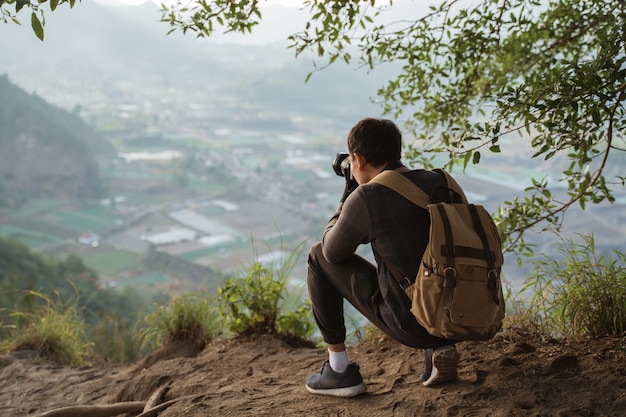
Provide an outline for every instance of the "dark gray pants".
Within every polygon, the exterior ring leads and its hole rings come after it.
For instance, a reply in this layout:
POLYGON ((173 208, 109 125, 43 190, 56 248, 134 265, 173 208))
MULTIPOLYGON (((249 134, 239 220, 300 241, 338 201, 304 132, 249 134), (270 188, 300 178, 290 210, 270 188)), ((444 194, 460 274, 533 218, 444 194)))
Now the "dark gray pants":
POLYGON ((308 290, 312 305, 313 314, 324 341, 328 344, 335 344, 344 343, 346 336, 346 330, 344 320, 343 301, 344 297, 349 302, 372 323, 392 337, 386 325, 379 316, 375 297, 380 297, 375 266, 363 258, 355 254, 348 261, 332 264, 327 262, 322 253, 321 244, 317 243, 310 250, 308 260, 308 269, 307 280, 308 290))
POLYGON ((314 318, 325 343, 330 344, 339 344, 344 342, 346 338, 343 304, 344 297, 350 303, 373 324, 394 340, 405 345, 417 348, 429 348, 454 343, 454 341, 439 338, 428 334, 426 330, 415 321, 409 329, 390 328, 382 318, 378 307, 382 302, 382 297, 379 290, 376 267, 365 259, 355 254, 345 261, 340 263, 329 263, 323 256, 320 243, 316 243, 310 250, 308 260, 307 282, 314 318))

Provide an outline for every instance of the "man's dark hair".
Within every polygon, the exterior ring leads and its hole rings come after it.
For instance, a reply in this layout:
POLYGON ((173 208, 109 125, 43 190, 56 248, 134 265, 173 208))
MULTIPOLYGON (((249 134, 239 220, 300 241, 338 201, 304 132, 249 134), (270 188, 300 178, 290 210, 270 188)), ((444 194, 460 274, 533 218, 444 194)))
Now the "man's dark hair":
POLYGON ((357 153, 365 158, 367 162, 373 166, 378 166, 384 163, 400 160, 401 156, 402 140, 401 132, 393 121, 387 119, 377 118, 366 118, 361 120, 353 126, 348 135, 347 144, 350 154, 357 153))

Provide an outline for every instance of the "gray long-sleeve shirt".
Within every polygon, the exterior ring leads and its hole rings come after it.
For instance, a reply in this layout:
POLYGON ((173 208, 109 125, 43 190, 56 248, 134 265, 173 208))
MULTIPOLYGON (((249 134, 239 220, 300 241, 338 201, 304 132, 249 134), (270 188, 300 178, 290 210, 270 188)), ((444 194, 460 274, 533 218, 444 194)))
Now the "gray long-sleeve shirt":
MULTIPOLYGON (((380 184, 369 183, 359 186, 338 208, 325 229, 322 240, 322 251, 328 262, 339 263, 354 254, 359 245, 370 243, 377 265, 378 281, 382 297, 379 306, 382 318, 404 344, 417 347, 424 343, 414 340, 413 328, 418 325, 410 310, 410 301, 393 277, 383 259, 395 266, 404 276, 414 279, 427 244, 430 223, 428 212, 412 203, 394 191, 380 184)), ((445 188, 438 188, 446 185, 443 175, 427 170, 415 170, 402 173, 437 201, 449 201, 445 188)))

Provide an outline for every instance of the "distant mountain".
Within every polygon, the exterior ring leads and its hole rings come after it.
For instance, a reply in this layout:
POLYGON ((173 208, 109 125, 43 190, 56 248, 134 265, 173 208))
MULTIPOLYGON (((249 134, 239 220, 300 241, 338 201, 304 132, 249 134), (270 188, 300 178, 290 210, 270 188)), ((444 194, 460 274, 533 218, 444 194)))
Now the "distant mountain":
POLYGON ((16 201, 22 198, 43 197, 63 198, 87 198, 103 196, 104 188, 98 174, 98 167, 93 154, 97 153, 103 157, 112 156, 113 152, 111 146, 102 140, 97 133, 82 121, 79 117, 51 105, 36 95, 27 93, 10 82, 8 75, 0 76, 0 203, 16 201))
POLYGON ((295 60, 293 49, 287 49, 287 36, 304 28, 307 14, 297 9, 275 5, 263 8, 263 20, 250 35, 224 35, 219 28, 210 39, 196 39, 193 33, 182 34, 178 32, 166 35, 170 27, 161 21, 161 11, 153 2, 131 7, 109 7, 90 0, 83 0, 73 8, 61 7, 46 16, 45 41, 38 41, 22 15, 22 26, 9 23, 0 25, 0 49, 5 59, 0 60, 0 74, 7 73, 15 83, 66 109, 73 109, 76 105, 102 115, 101 109, 131 104, 147 108, 154 114, 172 109, 160 110, 178 95, 183 101, 199 100, 193 96, 211 97, 213 102, 227 101, 216 106, 221 109, 235 104, 236 110, 254 108, 270 113, 296 113, 331 118, 344 113, 347 127, 363 115, 379 115, 380 107, 369 102, 377 90, 390 75, 379 67, 371 73, 356 64, 349 67, 340 63, 315 74, 308 83, 304 83, 307 73, 313 70, 315 58, 306 54, 295 60))

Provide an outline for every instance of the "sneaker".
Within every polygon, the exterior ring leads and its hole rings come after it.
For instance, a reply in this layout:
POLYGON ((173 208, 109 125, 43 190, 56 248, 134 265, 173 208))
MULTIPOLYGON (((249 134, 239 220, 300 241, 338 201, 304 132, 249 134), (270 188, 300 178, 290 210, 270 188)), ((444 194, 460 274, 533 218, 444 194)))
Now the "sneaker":
POLYGON ((460 356, 454 345, 448 345, 434 349, 432 356, 432 371, 429 377, 423 383, 424 386, 430 386, 440 384, 454 380, 457 378, 457 370, 460 356))
POLYGON ((352 362, 343 373, 338 373, 332 370, 328 361, 326 361, 323 366, 320 373, 311 376, 307 379, 306 386, 307 390, 311 393, 316 394, 344 397, 351 397, 359 395, 367 391, 367 388, 360 373, 358 364, 352 362))
POLYGON ((423 350, 424 358, 423 369, 419 379, 420 382, 424 382, 428 380, 432 373, 432 361, 433 349, 429 348, 423 350))

